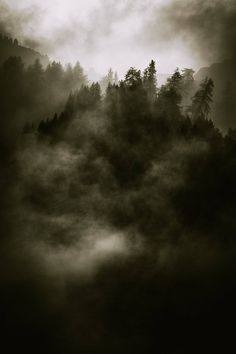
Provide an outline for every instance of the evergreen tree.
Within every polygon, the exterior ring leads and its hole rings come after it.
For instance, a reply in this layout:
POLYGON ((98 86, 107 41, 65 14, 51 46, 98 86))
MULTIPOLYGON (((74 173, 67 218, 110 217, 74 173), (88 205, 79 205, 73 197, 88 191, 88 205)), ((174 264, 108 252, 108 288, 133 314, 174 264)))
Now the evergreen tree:
POLYGON ((155 100, 156 99, 157 91, 157 81, 156 72, 157 74, 155 62, 152 60, 149 65, 144 71, 143 80, 144 87, 146 90, 148 94, 148 97, 151 102, 155 100))
POLYGON ((195 85, 194 74, 194 70, 192 69, 184 68, 182 71, 181 91, 182 99, 182 105, 185 107, 189 106, 189 105, 191 102, 191 98, 193 95, 195 91, 195 85))
POLYGON ((182 75, 180 73, 179 68, 177 68, 174 73, 171 77, 167 79, 167 87, 168 89, 172 89, 179 93, 180 92, 183 79, 182 75))
POLYGON ((75 97, 71 92, 66 103, 65 108, 65 112, 68 116, 72 116, 75 110, 75 97))
POLYGON ((64 71, 62 66, 61 63, 58 63, 54 61, 46 67, 46 74, 47 80, 49 84, 55 86, 59 87, 61 86, 64 75, 64 71))
POLYGON ((184 84, 189 84, 194 82, 194 75, 195 71, 193 69, 185 68, 182 71, 182 79, 184 84))
POLYGON ((109 84, 106 90, 105 101, 106 112, 108 115, 112 124, 116 124, 117 119, 119 119, 119 105, 120 89, 118 85, 114 84, 109 84))
POLYGON ((71 64, 67 64, 66 67, 64 77, 64 84, 68 91, 69 91, 73 89, 72 85, 74 77, 73 73, 73 69, 71 64))
POLYGON ((93 83, 90 88, 91 101, 91 105, 94 107, 99 101, 100 103, 101 97, 101 88, 99 84, 100 83, 93 83))
POLYGON ((112 68, 110 68, 106 76, 104 76, 100 82, 100 84, 103 94, 111 83, 111 86, 115 81, 114 73, 113 72, 112 68))
POLYGON ((82 67, 78 61, 77 61, 73 69, 73 85, 72 89, 80 88, 82 84, 83 85, 86 85, 88 82, 87 78, 82 67))
POLYGON ((135 89, 141 86, 142 84, 141 71, 136 69, 133 67, 131 67, 128 71, 125 77, 124 83, 126 87, 131 89, 135 89))
POLYGON ((180 73, 178 68, 177 68, 173 75, 169 78, 168 79, 166 84, 162 86, 158 94, 157 105, 158 109, 165 115, 167 115, 167 117, 172 119, 181 117, 181 107, 180 105, 182 100, 181 91, 182 77, 180 73))
POLYGON ((195 119, 200 118, 207 119, 210 112, 210 104, 212 101, 214 84, 212 79, 211 79, 207 77, 201 82, 200 87, 195 94, 192 99, 192 103, 190 107, 189 106, 189 111, 191 115, 192 119, 197 120, 195 119))
POLYGON ((33 89, 42 89, 43 82, 44 76, 44 71, 39 59, 36 59, 33 65, 28 67, 27 73, 29 84, 35 88, 33 89))
POLYGON ((22 78, 24 74, 24 64, 21 58, 19 57, 9 57, 4 63, 2 68, 3 74, 6 77, 8 77, 8 81, 10 82, 10 80, 19 81, 17 80, 21 77, 22 78))

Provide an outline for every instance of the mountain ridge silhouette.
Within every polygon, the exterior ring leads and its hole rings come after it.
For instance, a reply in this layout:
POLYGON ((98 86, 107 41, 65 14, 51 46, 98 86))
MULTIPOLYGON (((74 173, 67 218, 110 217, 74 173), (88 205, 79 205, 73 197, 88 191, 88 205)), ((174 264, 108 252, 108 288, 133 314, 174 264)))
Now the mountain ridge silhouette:
POLYGON ((0 65, 4 62, 10 57, 14 56, 15 57, 21 57, 23 61, 26 66, 32 65, 37 59, 40 60, 41 64, 45 67, 49 64, 50 61, 48 56, 47 55, 43 55, 40 53, 30 48, 23 46, 19 43, 17 39, 13 39, 2 34, 0 34, 0 65))

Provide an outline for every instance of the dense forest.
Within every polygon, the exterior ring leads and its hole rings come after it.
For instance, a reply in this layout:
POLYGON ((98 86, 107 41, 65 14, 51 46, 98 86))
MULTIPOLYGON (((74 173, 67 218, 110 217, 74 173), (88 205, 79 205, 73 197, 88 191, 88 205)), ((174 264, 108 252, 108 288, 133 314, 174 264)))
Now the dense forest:
POLYGON ((224 134, 227 133, 228 129, 231 128, 236 129, 235 113, 236 115, 236 102, 235 104, 236 88, 235 82, 236 72, 235 62, 232 58, 231 60, 225 60, 222 62, 213 64, 209 67, 202 68, 197 72, 195 76, 195 80, 200 81, 206 76, 212 77, 215 86, 214 91, 214 99, 212 105, 212 117, 216 126, 222 130, 224 134))
POLYGON ((64 67, 60 63, 52 62, 43 67, 38 58, 32 65, 26 65, 20 57, 9 57, 0 67, 1 163, 1 262, 1 320, 4 324, 3 341, 11 353, 21 349, 26 353, 108 353, 214 353, 216 348, 222 352, 228 352, 233 342, 234 329, 228 323, 235 317, 236 193, 236 131, 230 128, 224 135, 215 125, 211 110, 213 102, 214 82, 209 76, 196 82, 193 69, 177 69, 160 88, 157 81, 158 65, 152 60, 144 71, 131 67, 121 81, 110 72, 103 89, 99 83, 89 83, 80 64, 64 67))
POLYGON ((36 60, 38 59, 44 67, 48 65, 49 64, 49 60, 48 56, 44 55, 42 55, 34 50, 30 48, 26 48, 25 46, 20 45, 17 39, 14 39, 14 40, 10 37, 6 35, 0 33, 0 64, 2 65, 9 57, 13 56, 17 56, 21 57, 24 62, 27 66, 29 65, 33 65, 36 60))
POLYGON ((10 145, 16 138, 24 127, 25 123, 30 122, 34 125, 44 116, 48 114, 51 115, 56 111, 62 110, 70 92, 81 87, 87 83, 87 78, 81 66, 78 61, 74 66, 69 64, 65 67, 55 61, 50 63, 46 66, 43 66, 38 57, 31 65, 27 65, 21 56, 11 56, 0 66, 0 85, 1 105, 0 112, 2 119, 3 128, 0 133, 1 139, 1 144, 10 145))

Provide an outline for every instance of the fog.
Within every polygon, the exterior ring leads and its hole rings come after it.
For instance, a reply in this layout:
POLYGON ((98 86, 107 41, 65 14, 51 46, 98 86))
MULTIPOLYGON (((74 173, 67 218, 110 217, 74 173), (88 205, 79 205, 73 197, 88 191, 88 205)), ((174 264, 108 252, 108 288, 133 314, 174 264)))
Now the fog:
POLYGON ((0 68, 0 190, 1 194, 0 213, 0 317, 3 328, 3 345, 7 346, 9 354, 19 352, 41 354, 153 354, 229 352, 234 344, 234 328, 231 324, 235 318, 236 224, 236 178, 235 81, 235 1, 171 0, 167 1, 141 0, 60 1, 0 0, 0 38, 2 61, 0 68), (92 68, 102 75, 111 67, 118 72, 121 80, 112 72, 99 83, 90 83, 83 69, 92 68), (65 66, 48 60, 31 50, 26 51, 8 36, 64 64, 69 61, 73 64, 65 66), (223 60, 229 60, 213 66, 213 70, 203 69, 203 78, 195 79, 193 69, 223 60), (161 87, 156 74, 171 73, 165 85, 161 87), (217 80, 208 76, 209 72, 214 74, 217 80))
POLYGON ((49 55, 53 59, 64 62, 74 62, 78 59, 86 69, 92 67, 100 74, 105 74, 113 62, 112 67, 118 71, 121 77, 131 65, 144 68, 151 57, 158 62, 159 72, 166 73, 172 72, 177 66, 197 68, 202 62, 198 58, 192 57, 190 48, 181 37, 175 35, 166 42, 167 23, 163 21, 163 10, 171 1, 132 0, 121 1, 107 0, 71 1, 53 0, 49 2, 37 0, 28 1, 7 0, 0 3, 6 4, 5 10, 1 12, 1 20, 6 23, 7 32, 18 37, 21 42, 49 55))

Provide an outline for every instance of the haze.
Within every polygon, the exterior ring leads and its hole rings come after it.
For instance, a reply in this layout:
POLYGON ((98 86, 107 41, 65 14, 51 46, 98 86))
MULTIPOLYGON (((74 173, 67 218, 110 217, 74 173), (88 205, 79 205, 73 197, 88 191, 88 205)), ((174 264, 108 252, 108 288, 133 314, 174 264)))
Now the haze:
POLYGON ((163 14, 163 9, 172 2, 161 0, 156 1, 146 0, 138 0, 134 1, 128 0, 117 1, 113 0, 52 0, 48 2, 41 0, 7 0, 0 3, 4 10, 1 14, 1 20, 7 23, 7 33, 18 38, 25 45, 32 47, 40 52, 48 54, 51 59, 65 63, 79 60, 86 69, 93 68, 100 74, 105 74, 110 67, 118 71, 119 75, 123 75, 129 66, 135 66, 143 69, 151 59, 157 60, 159 73, 171 73, 177 67, 190 67, 197 68, 206 62, 197 55, 192 56, 192 48, 183 36, 179 36, 175 33, 171 35, 168 20, 163 14))

